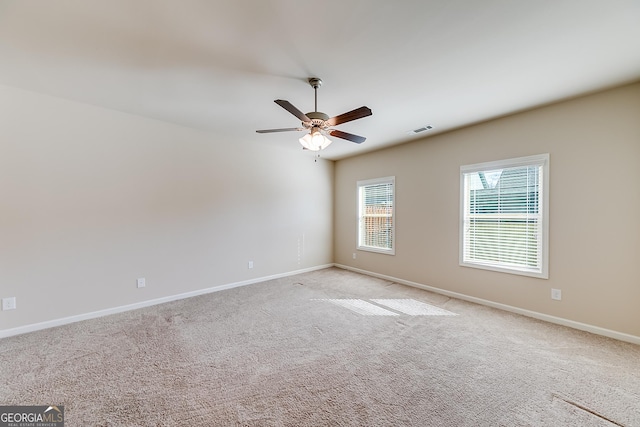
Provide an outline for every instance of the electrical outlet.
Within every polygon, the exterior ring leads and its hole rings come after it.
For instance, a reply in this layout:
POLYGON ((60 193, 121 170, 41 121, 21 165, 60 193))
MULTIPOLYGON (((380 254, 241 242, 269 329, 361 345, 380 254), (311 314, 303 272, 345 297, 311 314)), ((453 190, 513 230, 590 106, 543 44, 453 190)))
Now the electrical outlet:
POLYGON ((357 254, 355 253, 353 253, 352 257, 353 255, 353 259, 356 259, 357 258, 357 254))
POLYGON ((142 288, 146 286, 146 279, 144 278, 138 278, 137 281, 137 288, 142 288))
POLYGON ((561 290, 559 289, 551 289, 551 298, 554 300, 560 300, 562 299, 561 290))
POLYGON ((248 261, 248 269, 253 269, 254 266, 253 261, 248 261))
POLYGON ((3 298, 2 301, 2 309, 3 311, 8 310, 12 310, 17 308, 16 305, 16 298, 14 297, 10 297, 8 298, 3 298))

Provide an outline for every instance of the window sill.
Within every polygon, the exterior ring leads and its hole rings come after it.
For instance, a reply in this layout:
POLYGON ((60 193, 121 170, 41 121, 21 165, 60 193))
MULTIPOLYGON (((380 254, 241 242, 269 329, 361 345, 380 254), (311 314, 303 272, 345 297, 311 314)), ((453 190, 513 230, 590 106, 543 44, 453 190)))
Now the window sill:
POLYGON ((464 267, 487 270, 492 271, 510 274, 517 275, 532 277, 542 279, 548 279, 548 272, 541 272, 522 270, 508 268, 482 264, 480 263, 468 263, 460 262, 459 265, 464 267))
POLYGON ((389 255, 395 255, 395 249, 387 249, 372 247, 363 246, 359 246, 355 249, 362 251, 372 252, 377 253, 389 255))

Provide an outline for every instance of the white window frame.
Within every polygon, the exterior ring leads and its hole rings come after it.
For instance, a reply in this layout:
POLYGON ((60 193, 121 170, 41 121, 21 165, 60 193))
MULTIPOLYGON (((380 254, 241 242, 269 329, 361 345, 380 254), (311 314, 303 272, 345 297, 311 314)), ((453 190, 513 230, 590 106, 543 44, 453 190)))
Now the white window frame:
MULTIPOLYGON (((545 279, 548 279, 549 262, 549 153, 538 155, 460 166, 460 208, 459 251, 459 264, 462 266, 522 275, 545 279), (537 234, 537 244, 538 265, 534 268, 521 265, 511 265, 504 263, 473 259, 469 256, 465 256, 465 235, 467 224, 475 216, 469 212, 470 194, 465 185, 465 176, 474 172, 489 171, 528 166, 540 166, 538 190, 539 194, 537 219, 539 223, 537 234)), ((508 219, 514 218, 519 214, 507 214, 508 219)), ((496 216, 505 214, 496 214, 496 216)))
POLYGON ((360 250, 381 253, 391 255, 395 255, 395 176, 357 181, 357 234, 357 249, 360 250), (364 219, 365 215, 363 211, 364 199, 364 188, 370 186, 379 185, 382 184, 391 184, 393 189, 391 197, 391 214, 390 216, 392 220, 391 225, 391 247, 372 246, 368 246, 363 243, 364 238, 363 235, 364 219))

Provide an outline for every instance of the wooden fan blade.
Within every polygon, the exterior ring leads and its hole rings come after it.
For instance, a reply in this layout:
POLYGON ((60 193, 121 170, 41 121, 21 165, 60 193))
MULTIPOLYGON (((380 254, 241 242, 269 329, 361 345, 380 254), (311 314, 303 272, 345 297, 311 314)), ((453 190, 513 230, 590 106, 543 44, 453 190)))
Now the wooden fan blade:
POLYGON ((343 114, 333 117, 327 120, 326 123, 329 126, 334 126, 351 121, 372 115, 372 111, 366 106, 361 107, 353 110, 343 114))
POLYGON ((339 138, 351 141, 359 144, 365 142, 366 138, 361 136, 352 134, 338 130, 333 130, 328 131, 329 136, 330 135, 339 138))
POLYGON ((271 133, 278 132, 297 131, 303 131, 307 129, 303 128, 299 127, 300 128, 288 128, 272 129, 260 130, 256 130, 257 133, 271 133))
POLYGON ((286 100, 275 100, 274 102, 276 103, 289 112, 295 116, 303 122, 310 122, 311 120, 307 116, 286 100))

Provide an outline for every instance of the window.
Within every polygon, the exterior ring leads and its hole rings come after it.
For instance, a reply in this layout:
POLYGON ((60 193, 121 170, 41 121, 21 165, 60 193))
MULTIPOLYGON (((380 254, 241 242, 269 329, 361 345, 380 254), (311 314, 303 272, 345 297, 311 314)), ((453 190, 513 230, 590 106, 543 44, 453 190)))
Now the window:
POLYGON ((395 176, 362 181, 357 181, 358 195, 358 210, 359 220, 357 249, 391 254, 395 254, 394 239, 395 235, 394 224, 394 194, 395 176))
POLYGON ((460 252, 460 265, 544 278, 548 278, 548 174, 549 154, 464 166, 460 167, 461 191, 460 252))

